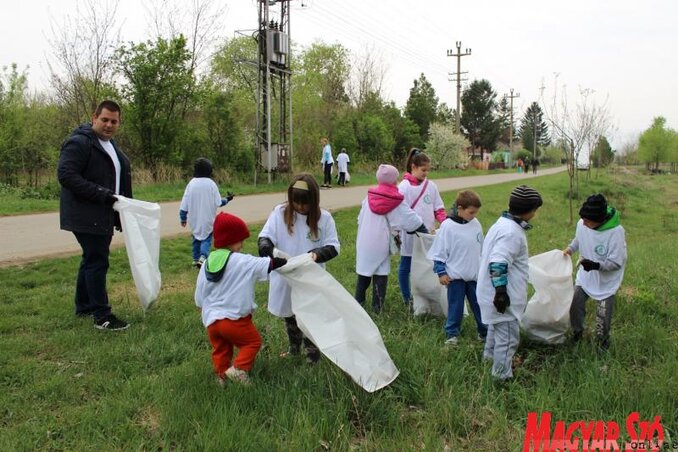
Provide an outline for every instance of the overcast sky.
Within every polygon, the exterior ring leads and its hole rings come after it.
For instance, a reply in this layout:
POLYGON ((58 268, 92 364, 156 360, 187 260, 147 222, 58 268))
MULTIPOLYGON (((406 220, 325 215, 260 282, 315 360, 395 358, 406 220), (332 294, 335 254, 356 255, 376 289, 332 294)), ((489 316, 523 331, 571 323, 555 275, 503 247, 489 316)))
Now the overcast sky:
MULTIPOLYGON (((472 48, 472 55, 462 58, 462 68, 469 80, 487 78, 500 96, 513 90, 521 96, 513 100, 517 119, 532 101, 551 102, 555 79, 560 91, 565 84, 571 104, 576 100, 579 88, 592 89, 597 103, 607 100, 616 128, 609 138, 614 147, 620 147, 649 126, 655 116, 666 116, 669 127, 678 128, 678 28, 675 24, 678 13, 678 0, 646 0, 642 2, 627 0, 478 0, 465 2, 450 0, 392 0, 387 2, 364 0, 294 0, 291 12, 292 38, 297 44, 308 45, 316 40, 342 44, 358 55, 368 50, 380 56, 386 70, 385 96, 403 107, 414 79, 423 72, 432 84, 441 101, 456 106, 456 90, 447 73, 456 71, 456 58, 447 57, 447 49, 455 49, 455 41, 462 41, 462 49, 472 48)), ((21 70, 28 65, 30 89, 45 89, 48 85, 47 59, 51 52, 48 39, 52 37, 51 24, 63 24, 65 16, 78 17, 78 0, 0 0, 0 67, 16 62, 21 70)), ((148 16, 142 0, 120 0, 117 15, 123 41, 140 41, 149 37, 148 16)), ((223 37, 231 38, 235 30, 256 28, 257 6, 256 0, 225 0, 223 37)))

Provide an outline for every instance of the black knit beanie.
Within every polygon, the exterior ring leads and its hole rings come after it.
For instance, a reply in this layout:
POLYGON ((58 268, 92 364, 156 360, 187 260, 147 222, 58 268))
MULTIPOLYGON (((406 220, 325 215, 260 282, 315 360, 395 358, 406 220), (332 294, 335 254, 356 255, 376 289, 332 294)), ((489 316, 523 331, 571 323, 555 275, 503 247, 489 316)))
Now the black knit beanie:
POLYGON ((535 189, 525 185, 520 185, 514 189, 511 193, 509 201, 509 211, 511 214, 520 215, 527 213, 540 207, 543 203, 541 196, 535 189))
POLYGON ((586 219, 599 223, 602 223, 605 219, 607 215, 607 210, 608 206, 605 197, 601 194, 596 194, 589 196, 582 206, 579 212, 580 217, 586 219))
POLYGON ((209 159, 200 157, 196 160, 194 166, 194 177, 209 177, 212 175, 213 169, 212 163, 209 159))

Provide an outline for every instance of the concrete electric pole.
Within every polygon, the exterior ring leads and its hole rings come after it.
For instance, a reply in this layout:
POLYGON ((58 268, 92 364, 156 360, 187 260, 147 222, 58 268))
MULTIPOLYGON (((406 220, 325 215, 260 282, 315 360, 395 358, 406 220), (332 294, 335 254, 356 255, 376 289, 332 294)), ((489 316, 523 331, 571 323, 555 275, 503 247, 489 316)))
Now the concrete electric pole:
POLYGON ((504 95, 504 98, 510 98, 510 113, 509 136, 509 150, 512 151, 513 131, 513 123, 514 125, 513 118, 513 99, 521 97, 519 93, 514 94, 513 87, 510 90, 510 95, 504 95))
POLYGON ((461 57, 471 55, 471 49, 467 48, 463 54, 461 48, 461 41, 456 41, 456 47, 457 51, 456 53, 451 49, 447 49, 447 56, 457 57, 457 71, 456 75, 457 91, 457 96, 455 120, 455 127, 456 133, 461 134, 460 121, 460 113, 461 79, 461 57))

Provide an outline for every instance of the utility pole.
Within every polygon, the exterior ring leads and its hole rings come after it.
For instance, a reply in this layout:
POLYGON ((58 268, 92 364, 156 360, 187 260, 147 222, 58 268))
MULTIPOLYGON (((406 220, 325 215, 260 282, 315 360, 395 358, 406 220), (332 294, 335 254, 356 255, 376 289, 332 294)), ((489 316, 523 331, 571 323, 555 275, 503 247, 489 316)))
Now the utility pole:
POLYGON ((513 99, 521 97, 519 93, 514 94, 513 87, 510 90, 510 95, 504 95, 504 98, 510 98, 510 113, 509 136, 509 150, 512 151, 513 131, 513 99))
POLYGON ((447 49, 447 56, 457 57, 457 73, 456 71, 457 93, 456 111, 455 120, 455 127, 456 133, 461 134, 460 121, 460 113, 461 79, 461 57, 471 55, 471 48, 466 48, 464 53, 462 53, 461 48, 461 41, 456 41, 456 47, 457 51, 456 53, 451 49, 447 49))
POLYGON ((267 183, 272 183, 272 175, 276 172, 286 172, 291 170, 292 160, 292 125, 290 47, 290 0, 258 0, 258 30, 256 34, 258 45, 258 72, 256 126, 256 157, 254 178, 256 186, 259 171, 267 172, 267 183), (270 19, 270 8, 279 7, 277 18, 279 23, 270 19), (278 124, 271 123, 275 117, 278 124))

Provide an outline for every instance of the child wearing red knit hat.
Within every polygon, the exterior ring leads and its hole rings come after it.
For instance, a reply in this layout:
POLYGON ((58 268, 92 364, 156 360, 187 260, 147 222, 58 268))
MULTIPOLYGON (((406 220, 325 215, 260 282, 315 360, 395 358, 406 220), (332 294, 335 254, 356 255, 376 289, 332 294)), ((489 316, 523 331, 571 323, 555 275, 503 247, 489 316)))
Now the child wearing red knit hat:
POLYGON ((201 316, 213 349, 212 358, 214 370, 221 385, 226 378, 242 383, 249 383, 249 373, 263 341, 252 321, 252 313, 257 306, 255 302, 254 289, 256 281, 265 281, 269 273, 285 264, 286 260, 281 258, 257 257, 241 253, 244 240, 250 236, 249 229, 243 220, 236 216, 223 212, 216 216, 213 227, 214 249, 209 255, 198 275, 195 293, 195 303, 201 310, 201 316), (240 349, 238 355, 233 359, 234 346, 240 349))

